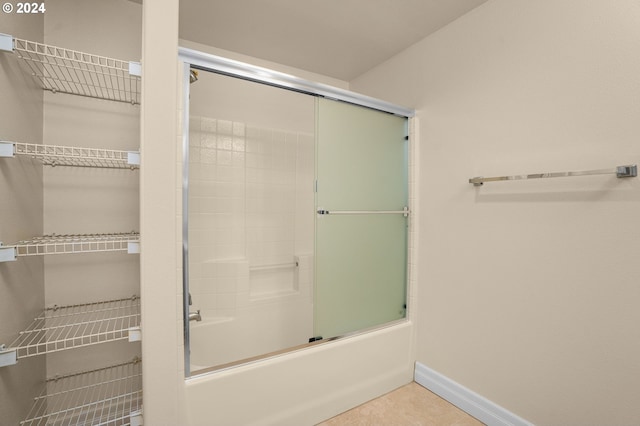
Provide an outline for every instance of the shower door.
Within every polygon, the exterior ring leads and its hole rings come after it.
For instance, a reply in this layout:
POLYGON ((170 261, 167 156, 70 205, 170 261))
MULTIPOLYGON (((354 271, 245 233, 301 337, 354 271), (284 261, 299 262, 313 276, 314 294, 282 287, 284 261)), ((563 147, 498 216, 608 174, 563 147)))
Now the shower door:
POLYGON ((386 324, 405 317, 407 252, 407 117, 309 94, 303 90, 289 90, 202 69, 190 86, 185 68, 185 122, 189 124, 183 147, 183 234, 185 353, 186 374, 235 365, 301 347, 320 336, 327 339, 386 324))
POLYGON ((405 317, 406 305, 407 260, 408 186, 407 118, 319 97, 317 107, 316 134, 317 141, 316 166, 316 273, 314 307, 314 336, 329 338, 377 326, 405 317))

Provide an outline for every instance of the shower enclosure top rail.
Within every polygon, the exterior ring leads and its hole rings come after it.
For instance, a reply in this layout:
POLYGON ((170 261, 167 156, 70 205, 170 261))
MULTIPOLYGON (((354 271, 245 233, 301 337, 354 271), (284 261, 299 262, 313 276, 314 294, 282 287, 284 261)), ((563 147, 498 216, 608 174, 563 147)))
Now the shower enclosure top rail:
POLYGON ((555 172, 519 175, 488 177, 476 177, 472 178, 467 181, 475 186, 480 186, 487 182, 518 180, 524 180, 546 178, 569 177, 595 175, 615 174, 617 178, 632 177, 637 177, 637 165, 624 165, 611 169, 602 169, 582 171, 555 172))
POLYGON ((412 117, 416 114, 413 109, 404 107, 354 92, 315 82, 277 71, 230 59, 182 47, 179 47, 179 58, 193 67, 231 76, 249 80, 308 94, 338 100, 397 115, 405 117, 412 117))

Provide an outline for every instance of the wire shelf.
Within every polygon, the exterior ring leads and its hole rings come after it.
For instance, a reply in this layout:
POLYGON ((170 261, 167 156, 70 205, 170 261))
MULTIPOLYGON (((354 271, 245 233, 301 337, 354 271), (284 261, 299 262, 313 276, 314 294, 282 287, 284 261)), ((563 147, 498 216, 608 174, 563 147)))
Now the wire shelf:
POLYGON ((139 104, 140 100, 141 79, 139 73, 139 64, 67 49, 25 40, 13 38, 13 50, 24 62, 33 76, 39 83, 44 90, 128 103, 139 104))
POLYGON ((47 235, 17 242, 13 245, 5 246, 0 241, 0 262, 15 261, 18 257, 48 255, 106 252, 111 252, 124 251, 130 254, 140 253, 140 235, 136 232, 129 233, 91 234, 47 235))
POLYGON ((54 166, 65 166, 126 169, 138 169, 140 164, 139 153, 134 151, 115 150, 91 148, 36 144, 0 141, 0 144, 11 144, 13 149, 6 149, 11 153, 7 155, 23 155, 38 159, 45 165, 54 166))
POLYGON ((139 233, 132 232, 130 233, 96 234, 47 235, 40 237, 34 237, 33 239, 20 241, 13 246, 18 257, 25 256, 84 253, 91 252, 131 251, 130 243, 138 243, 140 239, 139 233))
POLYGON ((19 337, 10 345, 10 350, 15 350, 17 359, 40 355, 70 349, 119 340, 130 339, 130 329, 139 327, 140 321, 140 301, 138 295, 130 298, 64 306, 56 306, 47 308, 31 323, 27 329, 19 333, 19 337))
POLYGON ((139 412, 142 406, 142 382, 141 361, 137 358, 130 362, 95 370, 48 379, 40 395, 36 397, 26 420, 20 422, 20 426, 45 425, 57 426, 70 425, 100 425, 119 426, 130 425, 132 414, 139 412))

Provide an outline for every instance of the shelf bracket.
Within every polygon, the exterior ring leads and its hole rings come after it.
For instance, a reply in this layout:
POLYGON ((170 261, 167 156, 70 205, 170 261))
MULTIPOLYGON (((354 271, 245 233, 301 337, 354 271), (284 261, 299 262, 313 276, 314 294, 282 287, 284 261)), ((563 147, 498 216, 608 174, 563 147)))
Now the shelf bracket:
POLYGON ((11 348, 7 349, 3 343, 0 347, 0 367, 8 366, 17 364, 17 351, 15 348, 11 348))
POLYGON ((0 262, 15 261, 17 260, 17 252, 15 247, 11 246, 3 246, 2 242, 0 242, 0 262))
POLYGON ((3 51, 13 52, 14 49, 13 38, 11 35, 0 33, 0 50, 3 51))
POLYGON ((140 164, 140 152, 131 151, 127 153, 127 163, 130 165, 135 165, 139 166, 140 164))
POLYGON ((617 166, 616 169, 616 175, 618 178, 631 177, 636 177, 637 175, 637 165, 625 165, 623 166, 617 166))
POLYGON ((140 252, 140 243, 138 242, 128 242, 127 247, 127 253, 130 254, 139 254, 140 252))
POLYGON ((131 61, 130 63, 129 61, 129 74, 141 77, 142 76, 142 72, 141 63, 139 62, 135 62, 131 61))
POLYGON ((129 417, 130 417, 130 426, 143 426, 143 409, 139 409, 141 410, 132 411, 129 417))
POLYGON ((141 327, 139 326, 135 326, 137 327, 132 327, 128 329, 128 334, 129 338, 128 339, 129 342, 141 341, 142 338, 141 333, 141 327))
POLYGON ((14 143, 13 142, 5 141, 0 141, 0 157, 14 157, 15 155, 14 143))

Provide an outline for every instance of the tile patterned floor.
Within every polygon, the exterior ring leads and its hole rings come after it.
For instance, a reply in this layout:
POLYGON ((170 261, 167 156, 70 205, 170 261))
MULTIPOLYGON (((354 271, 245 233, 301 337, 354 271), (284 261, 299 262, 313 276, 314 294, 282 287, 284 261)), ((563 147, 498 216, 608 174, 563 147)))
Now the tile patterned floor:
POLYGON ((482 423, 420 385, 413 382, 389 393, 321 423, 317 426, 482 426, 482 423))

